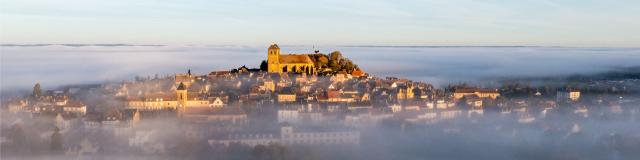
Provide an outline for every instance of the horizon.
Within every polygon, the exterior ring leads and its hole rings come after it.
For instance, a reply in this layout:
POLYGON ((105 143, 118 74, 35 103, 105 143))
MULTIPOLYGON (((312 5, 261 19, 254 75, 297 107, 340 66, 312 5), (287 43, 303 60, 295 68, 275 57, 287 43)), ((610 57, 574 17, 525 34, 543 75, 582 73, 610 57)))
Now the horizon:
MULTIPOLYGON (((312 53, 315 49, 327 54, 333 51, 341 51, 345 56, 350 58, 365 71, 379 77, 395 76, 433 83, 439 86, 461 82, 474 83, 494 78, 541 77, 559 77, 571 75, 586 75, 612 71, 622 68, 637 67, 639 48, 607 47, 556 47, 534 46, 378 46, 362 45, 358 46, 298 45, 281 44, 284 54, 293 53, 312 53), (392 65, 395 67, 381 67, 380 64, 392 65)), ((196 73, 206 73, 219 70, 229 70, 245 65, 250 68, 259 67, 260 61, 266 59, 267 45, 209 45, 105 44, 35 44, 23 46, 0 46, 2 53, 2 91, 28 89, 34 82, 39 82, 48 88, 79 83, 97 83, 113 81, 130 80, 135 76, 143 76, 156 74, 165 75, 181 73, 190 68, 196 73), (37 64, 44 59, 48 59, 47 65, 32 65, 25 68, 24 63, 37 64), (136 59, 149 59, 147 63, 140 65, 136 59), (165 63, 176 60, 183 63, 165 63), (119 60, 115 57, 128 57, 119 60), (123 70, 121 66, 128 66, 123 70), (51 74, 60 72, 64 74, 51 74), (64 62, 60 65, 57 61, 64 62), (73 66, 85 66, 79 68, 73 66)))
POLYGON ((425 48, 432 47, 449 47, 453 48, 458 47, 536 47, 559 48, 607 48, 630 49, 635 49, 640 48, 640 46, 636 47, 614 46, 577 46, 547 45, 427 45, 429 44, 421 45, 405 45, 401 44, 387 45, 356 44, 345 45, 335 44, 326 44, 322 45, 310 44, 283 44, 275 43, 255 44, 249 45, 251 44, 173 44, 151 43, 79 43, 0 43, 0 47, 31 47, 54 46, 56 45, 70 47, 85 47, 89 46, 112 47, 132 47, 136 46, 143 47, 157 47, 180 46, 198 46, 221 47, 256 47, 267 46, 271 44, 278 44, 279 46, 292 47, 317 47, 321 46, 340 47, 380 47, 382 48, 387 47, 410 48, 414 47, 418 48, 425 47, 425 48))
POLYGON ((425 159, 566 160, 585 159, 640 160, 640 46, 640 0, 520 0, 516 1, 496 0, 323 0, 319 1, 265 0, 0 0, 0 159, 78 159, 293 160, 421 160, 425 159))

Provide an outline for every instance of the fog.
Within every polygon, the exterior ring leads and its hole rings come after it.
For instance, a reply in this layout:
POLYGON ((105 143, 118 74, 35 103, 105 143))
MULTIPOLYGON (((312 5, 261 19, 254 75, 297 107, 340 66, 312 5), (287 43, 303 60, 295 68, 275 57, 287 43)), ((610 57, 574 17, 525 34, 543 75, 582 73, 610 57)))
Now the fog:
MULTIPOLYGON (((4 45, 0 48, 1 72, 0 70, 2 91, 28 89, 35 83, 39 82, 49 87, 69 84, 90 83, 109 81, 131 80, 135 75, 151 76, 155 74, 170 75, 190 69, 195 73, 202 74, 217 70, 227 70, 241 66, 258 67, 261 60, 266 59, 266 46, 236 46, 194 45, 173 46, 157 45, 115 45, 4 45)), ((324 53, 338 50, 370 74, 381 77, 392 76, 405 77, 414 80, 428 82, 439 86, 457 82, 472 82, 486 78, 522 76, 553 76, 573 74, 585 74, 602 72, 622 67, 640 66, 640 48, 583 48, 561 47, 531 47, 515 46, 511 47, 437 46, 406 46, 402 47, 384 46, 320 46, 315 48, 324 53)), ((282 53, 312 53, 315 46, 290 46, 282 45, 282 53)))
MULTIPOLYGON (((373 109, 381 109, 393 115, 371 126, 355 127, 360 134, 359 145, 303 144, 257 146, 208 144, 206 140, 218 138, 215 131, 206 132, 212 136, 194 138, 186 132, 206 130, 208 126, 185 123, 177 118, 174 110, 151 111, 142 113, 140 122, 124 121, 133 125, 123 127, 123 137, 115 127, 95 128, 82 124, 93 111, 105 112, 115 108, 124 110, 123 97, 114 96, 123 88, 128 88, 127 95, 135 95, 139 92, 173 91, 169 88, 175 86, 174 73, 184 73, 188 69, 201 76, 211 71, 227 70, 244 65, 251 68, 258 67, 259 62, 265 58, 265 46, 240 46, 88 45, 4 45, 1 50, 1 84, 3 92, 31 89, 36 82, 40 82, 45 90, 68 84, 102 83, 104 85, 82 88, 70 94, 73 100, 80 100, 87 104, 88 111, 86 117, 75 117, 75 126, 60 130, 65 151, 54 151, 53 140, 56 125, 55 115, 44 111, 38 114, 23 112, 10 113, 3 107, 0 126, 2 130, 2 159, 367 159, 376 160, 399 159, 556 159, 560 160, 575 159, 640 159, 640 131, 640 96, 626 88, 609 92, 610 86, 604 85, 606 92, 594 89, 582 92, 582 98, 573 105, 550 107, 540 105, 547 101, 556 101, 555 92, 558 88, 551 88, 546 92, 539 88, 525 86, 500 88, 505 98, 489 100, 484 109, 483 116, 466 116, 468 109, 458 105, 440 110, 422 106, 419 110, 440 111, 462 111, 456 118, 444 118, 435 122, 427 121, 411 122, 400 112, 390 111, 389 106, 367 104, 373 109), (161 78, 131 81, 137 75, 153 77, 158 73, 161 78), (513 106, 513 111, 503 112, 499 103, 513 106), (587 113, 577 111, 588 104, 587 113), (122 80, 129 80, 128 87, 123 87, 122 80), (522 122, 523 117, 535 120, 522 122), (539 90, 543 95, 533 96, 539 90), (522 107, 521 100, 528 105, 522 107)), ((368 73, 378 77, 397 76, 440 86, 460 82, 477 82, 496 77, 538 77, 601 73, 619 68, 640 66, 640 48, 579 48, 557 47, 415 47, 367 46, 323 46, 316 48, 325 54, 338 49, 368 73)), ((249 102, 236 105, 247 111, 248 123, 241 126, 245 132, 278 130, 277 111, 290 104, 266 104, 249 102)), ((234 89, 248 92, 256 81, 244 79, 253 74, 242 74, 233 80, 244 82, 234 89)), ((286 46, 281 46, 284 53, 310 53, 314 46, 286 46)), ((339 113, 329 113, 343 116, 339 120, 321 123, 328 126, 345 121, 344 115, 357 112, 341 105, 339 113)), ((205 83, 217 83, 228 92, 235 84, 224 78, 216 78, 205 83)), ((427 93, 443 93, 444 87, 426 88, 427 93)), ((441 95, 420 100, 432 102, 447 96, 441 95)), ((619 84, 638 87, 638 79, 619 84)), ((318 84, 331 84, 329 77, 323 77, 318 84)), ((325 102, 319 103, 323 111, 330 112, 325 102)), ((316 123, 299 123, 298 126, 314 126, 316 123)), ((34 95, 21 95, 27 99, 34 95)))
MULTIPOLYGON (((586 118, 567 113, 562 113, 537 120, 533 123, 524 124, 516 122, 519 118, 494 112, 488 112, 483 118, 458 118, 431 124, 410 124, 394 119, 385 120, 375 127, 361 129, 361 144, 357 146, 327 145, 271 145, 264 151, 260 152, 257 148, 239 145, 223 146, 211 146, 204 140, 188 139, 181 131, 185 129, 176 119, 167 117, 146 119, 133 129, 144 131, 140 134, 147 137, 146 142, 140 146, 130 147, 130 137, 120 137, 111 135, 105 130, 95 130, 79 128, 63 131, 65 146, 79 146, 79 150, 86 150, 81 141, 88 138, 90 142, 89 148, 97 149, 97 153, 79 156, 44 152, 49 146, 48 136, 53 133, 45 126, 32 126, 37 123, 30 119, 4 115, 2 119, 3 133, 11 135, 14 129, 8 126, 20 123, 26 138, 26 145, 15 150, 15 146, 7 147, 3 151, 3 159, 176 159, 310 159, 368 159, 375 160, 398 159, 414 160, 425 159, 486 159, 509 160, 516 159, 599 160, 605 159, 618 160, 631 160, 640 158, 640 138, 637 114, 613 114, 606 110, 590 110, 592 117, 586 118)), ((252 121, 274 121, 270 119, 252 119, 252 121)), ((260 129, 278 129, 261 126, 260 129)))

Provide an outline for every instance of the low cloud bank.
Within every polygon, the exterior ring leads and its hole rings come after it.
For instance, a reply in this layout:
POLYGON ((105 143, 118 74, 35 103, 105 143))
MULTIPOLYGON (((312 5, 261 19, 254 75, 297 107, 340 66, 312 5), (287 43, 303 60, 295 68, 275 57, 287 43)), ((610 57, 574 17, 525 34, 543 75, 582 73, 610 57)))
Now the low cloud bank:
MULTIPOLYGON (((460 82, 471 82, 494 77, 549 76, 598 73, 621 67, 640 66, 640 48, 588 48, 507 46, 503 47, 451 46, 417 46, 405 47, 383 46, 327 46, 316 48, 312 46, 282 46, 283 53, 311 53, 315 48, 324 53, 339 50, 366 71, 376 76, 398 76, 432 83, 438 85, 460 82)), ((72 44, 44 45, 4 45, 0 46, 1 60, 1 86, 3 91, 23 89, 27 89, 37 82, 50 86, 70 84, 128 80, 137 75, 169 75, 189 69, 199 74, 204 74, 214 70, 225 70, 244 65, 251 67, 258 67, 260 61, 266 58, 266 46, 209 45, 205 46, 192 45, 178 46, 152 45, 102 44, 81 45, 72 44)))

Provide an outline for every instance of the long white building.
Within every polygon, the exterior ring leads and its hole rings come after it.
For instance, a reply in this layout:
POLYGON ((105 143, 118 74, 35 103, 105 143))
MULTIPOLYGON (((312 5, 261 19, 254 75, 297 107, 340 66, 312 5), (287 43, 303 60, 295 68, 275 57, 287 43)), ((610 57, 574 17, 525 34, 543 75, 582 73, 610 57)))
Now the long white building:
POLYGON ((279 133, 263 133, 241 134, 229 134, 226 138, 220 139, 212 139, 208 140, 210 145, 219 144, 228 145, 235 143, 252 146, 261 145, 268 145, 273 143, 288 144, 337 144, 360 145, 360 132, 355 130, 343 129, 319 130, 305 130, 297 131, 290 125, 286 124, 281 127, 279 133))

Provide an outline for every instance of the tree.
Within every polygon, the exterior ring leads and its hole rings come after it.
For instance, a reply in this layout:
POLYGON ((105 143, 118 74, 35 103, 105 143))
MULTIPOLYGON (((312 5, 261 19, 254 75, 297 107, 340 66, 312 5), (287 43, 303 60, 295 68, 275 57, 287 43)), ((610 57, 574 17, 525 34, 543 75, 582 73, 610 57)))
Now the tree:
POLYGON ((334 72, 340 71, 341 69, 341 67, 339 63, 337 62, 339 61, 332 61, 334 60, 330 61, 329 66, 334 72))
POLYGON ((62 137, 60 133, 59 134, 59 129, 56 127, 54 130, 53 134, 51 136, 51 142, 50 147, 51 151, 62 151, 63 147, 62 137))
POLYGON ((350 73, 355 69, 355 66, 351 60, 345 58, 345 59, 342 60, 342 69, 343 69, 350 73))
POLYGON ((41 96, 41 87, 39 83, 36 83, 34 87, 33 88, 33 95, 36 99, 37 98, 41 96))
POLYGON ((331 53, 330 53, 329 57, 332 58, 329 60, 337 61, 341 59, 342 57, 342 55, 340 51, 335 51, 331 53))
POLYGON ((329 62, 329 58, 325 55, 323 54, 319 54, 319 56, 317 58, 317 62, 316 67, 324 67, 328 66, 329 62))
POLYGON ((260 70, 263 71, 268 71, 268 64, 266 60, 263 60, 260 65, 260 70))
POLYGON ((327 67, 329 63, 329 59, 327 55, 321 53, 317 53, 315 54, 309 55, 309 56, 312 60, 314 64, 315 68, 317 68, 318 69, 327 67))

